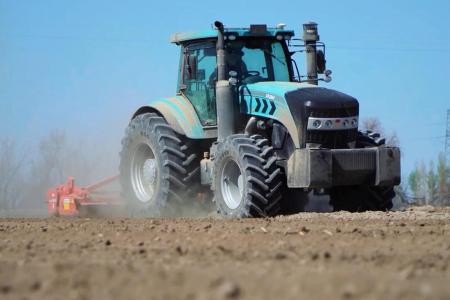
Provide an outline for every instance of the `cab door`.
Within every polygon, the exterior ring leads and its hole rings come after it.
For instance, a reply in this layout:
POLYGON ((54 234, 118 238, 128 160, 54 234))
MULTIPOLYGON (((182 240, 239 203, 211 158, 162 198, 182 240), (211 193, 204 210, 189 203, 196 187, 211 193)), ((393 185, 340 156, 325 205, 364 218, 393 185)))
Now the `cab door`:
POLYGON ((216 73, 216 48, 214 42, 203 42, 188 45, 184 47, 183 58, 183 65, 181 75, 180 90, 183 95, 188 98, 194 107, 198 115, 201 122, 204 126, 213 126, 217 124, 215 91, 216 73))

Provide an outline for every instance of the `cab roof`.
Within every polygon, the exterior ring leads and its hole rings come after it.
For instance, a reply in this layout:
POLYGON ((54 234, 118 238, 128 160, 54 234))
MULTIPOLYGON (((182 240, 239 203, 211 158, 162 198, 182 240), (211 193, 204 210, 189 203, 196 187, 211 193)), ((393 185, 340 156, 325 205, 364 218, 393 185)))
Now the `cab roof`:
MULTIPOLYGON (((275 37, 278 35, 282 35, 283 39, 294 36, 294 31, 290 30, 286 30, 283 28, 270 28, 263 25, 251 25, 251 28, 224 28, 225 36, 231 35, 235 35, 237 37, 249 36, 262 37, 275 37)), ((206 39, 213 38, 217 38, 218 34, 217 29, 211 29, 209 30, 200 31, 194 32, 182 32, 173 34, 171 38, 171 42, 177 44, 177 45, 188 41, 206 39)))

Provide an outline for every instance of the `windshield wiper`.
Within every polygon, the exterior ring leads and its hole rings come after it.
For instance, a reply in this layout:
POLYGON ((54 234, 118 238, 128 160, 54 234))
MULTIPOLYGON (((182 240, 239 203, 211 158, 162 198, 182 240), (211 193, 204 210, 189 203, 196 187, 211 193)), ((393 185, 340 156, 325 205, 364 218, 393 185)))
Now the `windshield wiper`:
POLYGON ((283 61, 270 52, 270 51, 266 49, 262 49, 264 53, 265 53, 269 55, 273 58, 277 60, 277 61, 283 65, 286 65, 283 61))

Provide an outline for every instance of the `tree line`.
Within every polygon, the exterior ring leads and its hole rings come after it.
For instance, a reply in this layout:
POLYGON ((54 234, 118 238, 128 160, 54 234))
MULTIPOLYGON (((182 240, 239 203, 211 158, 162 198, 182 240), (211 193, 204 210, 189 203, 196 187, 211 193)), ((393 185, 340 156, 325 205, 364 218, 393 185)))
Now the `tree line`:
POLYGON ((10 139, 0 139, 0 211, 20 209, 46 209, 45 198, 47 189, 56 186, 65 182, 68 176, 74 176, 78 184, 86 185, 117 171, 117 151, 101 143, 97 144, 69 140, 65 132, 56 130, 41 138, 36 145, 25 145, 21 147, 14 141, 10 139), (115 153, 110 155, 111 150, 115 153))
POLYGON ((440 153, 437 159, 437 163, 430 161, 427 167, 423 160, 417 163, 413 171, 409 174, 407 182, 409 189, 412 194, 412 202, 419 204, 434 205, 439 206, 450 205, 450 167, 446 163, 446 159, 444 154, 440 153))
MULTIPOLYGON (((117 144, 108 143, 97 141, 90 143, 68 139, 65 132, 56 130, 43 137, 36 145, 27 145, 20 147, 12 139, 0 139, 0 211, 4 210, 25 209, 45 209, 45 195, 48 188, 56 186, 65 182, 68 176, 74 176, 80 185, 87 185, 103 177, 116 173, 118 164, 119 139, 111 137, 117 144)), ((445 155, 440 154, 436 164, 432 161, 427 165, 422 161, 416 164, 415 168, 403 182, 401 186, 397 187, 396 207, 408 204, 450 205, 450 166, 446 165, 445 155)), ((377 132, 386 137, 386 144, 392 146, 399 146, 400 142, 395 132, 386 134, 379 120, 375 118, 368 118, 362 121, 362 129, 377 132)))

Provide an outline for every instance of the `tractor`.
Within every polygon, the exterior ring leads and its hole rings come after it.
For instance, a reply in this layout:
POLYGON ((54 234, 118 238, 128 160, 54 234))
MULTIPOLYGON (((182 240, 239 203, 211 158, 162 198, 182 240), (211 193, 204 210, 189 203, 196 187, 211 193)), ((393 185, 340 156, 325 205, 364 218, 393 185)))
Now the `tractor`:
POLYGON ((390 210, 395 194, 394 187, 400 183, 400 148, 385 145, 385 140, 378 133, 358 130, 359 118, 359 103, 355 98, 338 91, 317 86, 319 82, 330 82, 332 72, 326 69, 325 44, 320 41, 317 24, 313 22, 303 24, 303 35, 301 39, 294 38, 294 31, 286 29, 284 23, 273 27, 258 24, 245 28, 228 28, 217 20, 212 29, 198 32, 173 34, 171 42, 181 47, 176 96, 153 100, 135 112, 126 130, 120 155, 120 181, 129 212, 134 216, 167 216, 179 211, 179 207, 188 207, 200 195, 207 195, 219 214, 229 218, 266 217, 301 212, 311 192, 329 195, 330 204, 335 211, 344 210, 355 212, 370 210, 390 210), (306 74, 301 75, 293 55, 301 52, 306 58, 306 74))

